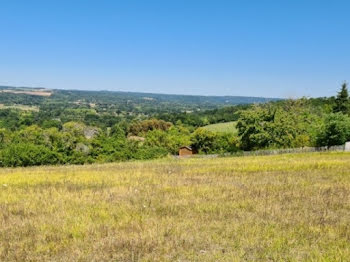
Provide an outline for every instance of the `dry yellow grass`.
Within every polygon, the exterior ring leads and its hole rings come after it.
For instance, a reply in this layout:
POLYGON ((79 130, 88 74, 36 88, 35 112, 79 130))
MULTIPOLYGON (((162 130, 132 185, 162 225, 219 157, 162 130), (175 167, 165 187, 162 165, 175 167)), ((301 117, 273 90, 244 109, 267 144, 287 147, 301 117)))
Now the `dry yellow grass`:
POLYGON ((350 255, 350 153, 313 153, 309 154, 231 158, 203 159, 171 159, 154 161, 85 166, 21 168, 15 169, 0 169, 0 261, 349 261, 350 255))

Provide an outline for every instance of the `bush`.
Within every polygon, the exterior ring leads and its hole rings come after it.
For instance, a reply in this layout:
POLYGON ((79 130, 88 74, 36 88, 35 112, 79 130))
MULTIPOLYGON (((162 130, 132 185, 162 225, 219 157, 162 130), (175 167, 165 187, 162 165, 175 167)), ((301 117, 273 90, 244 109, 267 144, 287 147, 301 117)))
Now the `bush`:
POLYGON ((150 120, 146 120, 133 123, 129 128, 129 133, 133 134, 134 135, 138 135, 142 133, 147 133, 148 131, 155 130, 160 130, 165 131, 169 129, 172 125, 170 122, 162 121, 164 120, 152 119, 148 119, 150 120))
POLYGON ((30 166, 39 165, 48 165, 60 163, 60 158, 57 153, 52 151, 44 146, 40 145, 17 143, 19 144, 12 144, 7 147, 0 152, 0 165, 4 167, 30 166))
POLYGON ((160 158, 165 156, 169 153, 168 152, 165 148, 159 147, 141 146, 143 147, 139 147, 133 155, 133 159, 145 160, 152 159, 160 158))

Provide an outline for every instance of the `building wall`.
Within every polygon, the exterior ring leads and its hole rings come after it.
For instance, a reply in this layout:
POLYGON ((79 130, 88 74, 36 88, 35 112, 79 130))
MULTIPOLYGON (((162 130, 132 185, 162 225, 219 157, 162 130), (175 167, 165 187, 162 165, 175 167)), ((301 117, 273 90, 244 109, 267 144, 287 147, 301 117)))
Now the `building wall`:
POLYGON ((192 151, 186 148, 181 148, 179 151, 179 156, 186 156, 191 155, 194 153, 192 151))

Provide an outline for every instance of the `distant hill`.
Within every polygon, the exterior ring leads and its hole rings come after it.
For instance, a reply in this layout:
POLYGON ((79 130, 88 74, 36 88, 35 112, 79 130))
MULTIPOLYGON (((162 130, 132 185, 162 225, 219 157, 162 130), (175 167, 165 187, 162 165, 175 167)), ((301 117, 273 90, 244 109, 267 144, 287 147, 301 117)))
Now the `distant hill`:
POLYGON ((187 95, 161 94, 134 92, 108 91, 94 91, 72 90, 65 90, 38 88, 0 86, 0 103, 5 103, 10 102, 11 99, 22 104, 28 103, 28 96, 42 96, 41 102, 59 102, 71 102, 79 104, 102 104, 106 105, 125 104, 135 107, 147 105, 146 106, 152 105, 155 108, 160 108, 175 109, 186 110, 211 109, 220 106, 259 103, 265 103, 271 101, 282 100, 278 98, 255 97, 239 96, 209 96, 187 95), (24 101, 18 101, 22 99, 24 101))
POLYGON ((112 91, 94 91, 49 89, 41 87, 34 88, 22 87, 0 86, 0 127, 15 129, 34 124, 45 127, 60 127, 69 121, 80 122, 90 126, 96 126, 100 128, 107 128, 123 121, 127 123, 138 120, 155 118, 170 122, 174 124, 179 121, 189 126, 200 126, 211 123, 225 122, 237 120, 239 110, 248 107, 253 103, 262 103, 279 100, 275 98, 249 97, 239 96, 208 96, 180 95, 128 92, 112 91))

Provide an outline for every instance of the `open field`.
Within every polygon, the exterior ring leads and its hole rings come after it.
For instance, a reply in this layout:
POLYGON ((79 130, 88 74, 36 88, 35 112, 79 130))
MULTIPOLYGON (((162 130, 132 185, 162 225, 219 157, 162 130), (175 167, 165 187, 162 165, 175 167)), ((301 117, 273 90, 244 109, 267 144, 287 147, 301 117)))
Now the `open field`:
POLYGON ((37 106, 18 105, 15 105, 7 106, 3 104, 0 104, 0 109, 17 109, 25 111, 33 111, 37 112, 39 111, 39 107, 37 106))
POLYGON ((206 129, 213 132, 233 133, 237 133, 236 124, 236 122, 234 121, 230 122, 227 122, 223 123, 213 124, 205 126, 203 127, 206 129))
POLYGON ((0 90, 0 92, 4 93, 21 94, 32 95, 37 96, 41 96, 48 97, 52 95, 52 92, 47 90, 28 90, 30 91, 24 90, 19 90, 3 89, 5 90, 0 90))
POLYGON ((305 154, 251 157, 203 159, 169 159, 153 161, 85 166, 47 167, 0 169, 0 261, 294 261, 350 261, 350 153, 311 153, 305 154))

